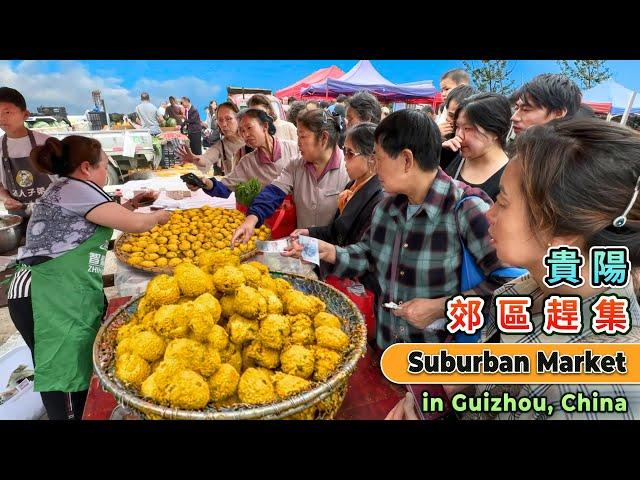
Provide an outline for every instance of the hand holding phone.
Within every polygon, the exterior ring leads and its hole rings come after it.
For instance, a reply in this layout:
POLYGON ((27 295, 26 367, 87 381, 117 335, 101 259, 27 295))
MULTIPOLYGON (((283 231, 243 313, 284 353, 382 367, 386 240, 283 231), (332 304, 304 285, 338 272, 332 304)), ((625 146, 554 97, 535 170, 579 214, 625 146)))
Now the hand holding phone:
POLYGON ((191 185, 200 188, 206 188, 206 186, 202 180, 194 174, 192 173, 189 173, 185 174, 180 176, 180 177, 183 181, 189 185, 191 185))

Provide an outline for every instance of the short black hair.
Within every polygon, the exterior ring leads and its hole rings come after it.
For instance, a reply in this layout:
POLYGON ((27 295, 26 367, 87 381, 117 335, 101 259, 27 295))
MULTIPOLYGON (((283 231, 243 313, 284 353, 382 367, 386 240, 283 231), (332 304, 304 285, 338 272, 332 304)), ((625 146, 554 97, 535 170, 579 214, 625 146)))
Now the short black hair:
POLYGON ((355 146, 359 153, 366 156, 370 156, 374 154, 375 133, 376 125, 369 122, 360 123, 350 128, 346 131, 346 136, 355 146))
POLYGON ((441 80, 448 78, 455 82, 457 85, 464 84, 470 84, 470 79, 469 75, 465 70, 461 69, 453 69, 446 72, 442 75, 441 80))
POLYGON ((290 106, 287 118, 287 120, 297 126, 297 118, 301 111, 305 109, 306 105, 304 101, 294 101, 290 106))
POLYGON ((543 108, 549 111, 567 109, 566 117, 570 117, 576 114, 580 108, 582 95, 580 89, 571 79, 564 75, 560 74, 542 74, 535 77, 531 80, 520 87, 516 93, 516 98, 527 104, 537 107, 543 108))
POLYGON ((8 87, 0 87, 0 102, 10 103, 14 105, 23 111, 27 111, 26 101, 23 95, 18 91, 12 88, 8 87))
POLYGON ((455 112, 454 123, 456 123, 460 114, 464 111, 466 117, 470 123, 496 135, 502 148, 505 149, 507 137, 511 127, 511 110, 509 102, 505 96, 494 93, 480 93, 471 96, 462 101, 455 112))
POLYGON ((144 101, 149 101, 150 98, 149 93, 145 92, 141 93, 141 100, 144 101))
POLYGON ((337 96, 336 101, 338 103, 342 103, 348 100, 348 98, 346 95, 342 94, 341 94, 337 96))
POLYGON ((448 110, 451 101, 455 100, 459 104, 465 99, 475 94, 476 92, 474 88, 468 85, 459 85, 449 91, 446 99, 445 106, 448 110))
POLYGON ((191 103, 190 98, 185 96, 183 96, 182 99, 183 100, 188 101, 186 102, 191 103))
POLYGON ((382 120, 375 131, 375 140, 388 155, 396 157, 405 149, 409 149, 416 160, 420 169, 424 171, 432 171, 438 168, 440 161, 440 156, 442 140, 438 126, 431 118, 415 110, 403 109, 392 113, 382 120))
POLYGON ((360 91, 348 99, 348 106, 356 111, 357 114, 361 121, 365 122, 380 123, 381 117, 381 107, 377 99, 370 93, 366 91, 360 91))
POLYGON ((428 114, 434 114, 434 111, 432 106, 430 105, 426 105, 422 107, 422 112, 428 114))
POLYGON ((322 108, 324 109, 330 106, 330 102, 328 101, 322 100, 324 101, 320 101, 320 108, 322 108))

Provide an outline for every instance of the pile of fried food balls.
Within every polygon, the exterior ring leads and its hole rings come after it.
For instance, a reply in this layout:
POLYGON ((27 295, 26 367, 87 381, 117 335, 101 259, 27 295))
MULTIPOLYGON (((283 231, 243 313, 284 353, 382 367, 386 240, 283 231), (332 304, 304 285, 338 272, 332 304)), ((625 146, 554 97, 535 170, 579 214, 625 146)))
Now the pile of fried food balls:
MULTIPOLYGON (((244 220, 245 216, 237 210, 218 208, 204 206, 201 208, 177 211, 172 214, 169 222, 164 225, 159 225, 147 232, 139 234, 131 234, 127 237, 127 241, 120 246, 120 251, 127 255, 127 261, 129 265, 148 268, 159 267, 175 267, 182 263, 196 263, 199 255, 209 250, 222 250, 230 247, 230 241, 234 231, 244 220)), ((231 250, 234 254, 241 255, 256 249, 255 240, 266 240, 271 232, 267 226, 263 225, 258 228, 249 242, 237 245, 231 250)))
MULTIPOLYGON (((340 318, 326 311, 325 303, 317 297, 297 291, 284 279, 272 278, 267 267, 257 261, 240 264, 240 258, 229 250, 202 252, 198 258, 198 265, 182 263, 176 267, 173 276, 162 274, 152 278, 131 320, 119 328, 117 336, 115 375, 123 383, 138 390, 142 396, 157 404, 191 410, 202 410, 208 405, 218 408, 241 404, 255 405, 272 403, 311 388, 313 381, 323 382, 337 369, 350 345, 350 339, 343 330, 340 318)), ((310 407, 291 418, 312 419, 316 413, 315 407, 310 407)))

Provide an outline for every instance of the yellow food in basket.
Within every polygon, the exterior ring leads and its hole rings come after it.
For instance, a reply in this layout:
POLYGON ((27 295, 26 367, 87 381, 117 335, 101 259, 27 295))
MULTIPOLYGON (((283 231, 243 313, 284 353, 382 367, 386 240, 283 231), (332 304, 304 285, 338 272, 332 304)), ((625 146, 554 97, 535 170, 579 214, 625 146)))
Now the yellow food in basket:
POLYGON ((125 255, 127 263, 133 266, 149 268, 162 267, 174 267, 188 259, 196 265, 202 265, 206 273, 211 273, 211 269, 223 265, 239 266, 239 263, 232 263, 237 256, 255 250, 257 240, 267 240, 271 230, 264 225, 256 229, 249 243, 230 248, 230 241, 234 231, 244 220, 244 215, 240 211, 205 206, 200 208, 177 211, 173 213, 168 223, 154 227, 148 232, 127 235, 125 242, 117 247, 120 253, 125 255), (134 254, 141 254, 142 260, 130 260, 134 254), (212 253, 223 253, 219 256, 211 256, 212 253))
MULTIPOLYGON (((127 386, 138 390, 140 395, 157 404, 183 409, 221 408, 241 403, 256 405, 268 404, 302 392, 329 378, 341 364, 350 344, 349 336, 342 330, 340 318, 326 311, 325 303, 319 298, 296 290, 285 280, 272 278, 264 265, 256 262, 240 265, 238 257, 225 252, 206 252, 200 256, 202 267, 187 263, 188 259, 172 258, 181 262, 173 275, 160 274, 151 280, 130 322, 120 327, 117 333, 115 375, 127 386)), ((313 418, 317 409, 311 406, 301 418, 313 418)))

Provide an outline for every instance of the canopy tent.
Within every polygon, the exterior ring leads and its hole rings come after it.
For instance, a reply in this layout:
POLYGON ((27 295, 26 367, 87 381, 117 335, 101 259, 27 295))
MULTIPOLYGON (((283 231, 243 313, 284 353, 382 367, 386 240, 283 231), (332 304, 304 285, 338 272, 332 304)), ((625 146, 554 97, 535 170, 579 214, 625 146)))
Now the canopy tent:
POLYGON ((405 101, 418 103, 421 99, 430 102, 438 92, 433 85, 398 85, 394 84, 380 74, 368 60, 361 60, 348 72, 343 76, 337 79, 333 78, 328 78, 321 82, 314 83, 302 91, 303 99, 312 96, 335 97, 341 94, 350 95, 366 89, 384 103, 405 101))
MULTIPOLYGON (((418 99, 407 99, 405 103, 416 104, 430 104, 435 110, 443 101, 441 93, 437 92, 434 96, 430 98, 418 99)), ((399 84, 399 86, 408 87, 433 87, 433 82, 430 80, 423 80, 414 82, 399 84)))
MULTIPOLYGON (((609 110, 605 110, 606 104, 610 104, 610 113, 614 115, 618 115, 623 114, 629 103, 633 91, 610 79, 590 89, 583 92, 583 103, 591 107, 597 112, 602 112, 607 113, 609 110)), ((637 96, 629 112, 636 114, 640 113, 640 96, 637 96)))
MULTIPOLYGON (((291 85, 279 90, 275 94, 276 97, 283 99, 290 97, 294 97, 299 100, 301 97, 301 91, 305 88, 312 84, 324 81, 328 78, 337 78, 344 76, 344 72, 338 67, 332 64, 332 66, 318 70, 291 85)), ((321 99, 325 98, 325 95, 316 96, 316 99, 321 99)))

